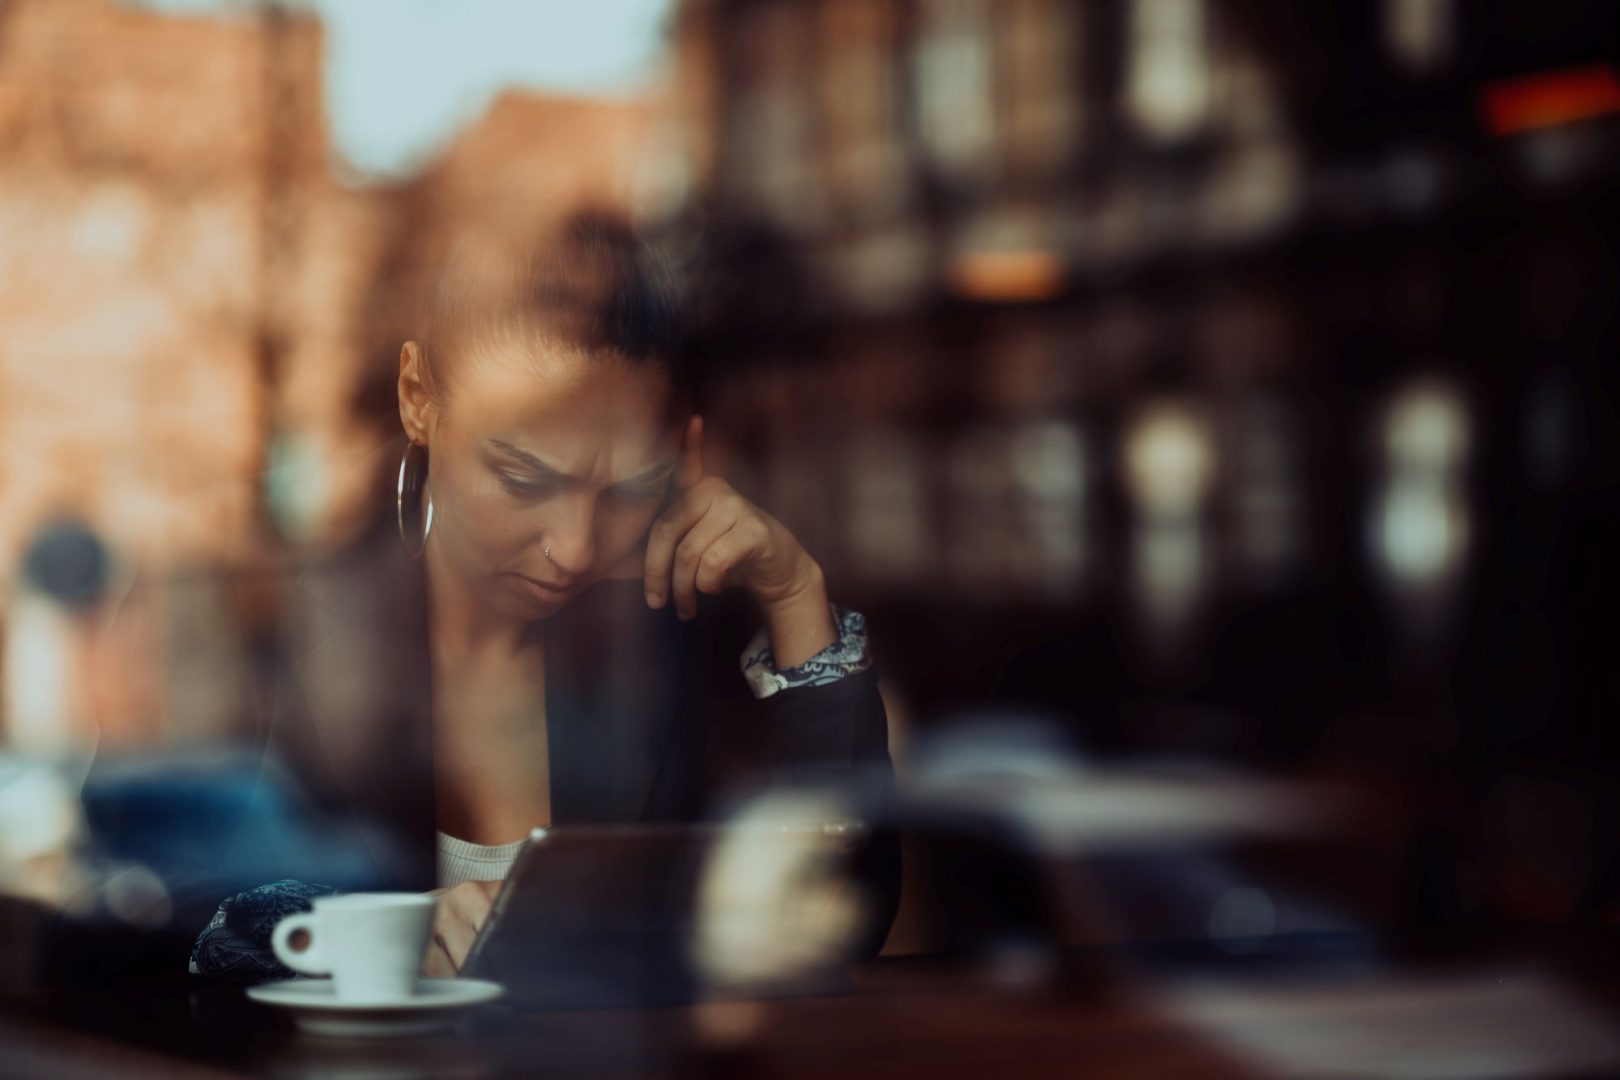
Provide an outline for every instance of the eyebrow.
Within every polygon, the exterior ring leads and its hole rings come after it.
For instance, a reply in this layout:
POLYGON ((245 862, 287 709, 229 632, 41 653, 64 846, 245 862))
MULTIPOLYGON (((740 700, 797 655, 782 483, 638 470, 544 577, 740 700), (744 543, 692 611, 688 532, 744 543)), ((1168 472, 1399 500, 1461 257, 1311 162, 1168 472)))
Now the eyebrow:
MULTIPOLYGON (((487 440, 491 446, 534 470, 547 480, 573 483, 578 481, 575 477, 551 465, 529 452, 497 438, 487 440)), ((674 469, 674 462, 664 462, 627 479, 614 483, 613 487, 629 486, 658 481, 674 469)))

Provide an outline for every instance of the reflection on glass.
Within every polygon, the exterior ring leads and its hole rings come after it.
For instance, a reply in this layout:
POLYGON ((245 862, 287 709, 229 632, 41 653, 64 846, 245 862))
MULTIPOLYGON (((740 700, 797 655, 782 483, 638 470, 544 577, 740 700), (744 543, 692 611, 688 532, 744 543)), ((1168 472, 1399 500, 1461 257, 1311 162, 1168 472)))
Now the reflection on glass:
POLYGON ((1204 417, 1180 403, 1163 402, 1150 405, 1137 417, 1126 434, 1124 449, 1125 482, 1136 511, 1132 531, 1132 587, 1138 607, 1151 629, 1164 640, 1172 639, 1190 617, 1205 586, 1208 561, 1202 519, 1203 506, 1214 472, 1214 450, 1204 417))
POLYGON ((64 776, 53 765, 9 755, 0 755, 0 896, 24 897, 52 907, 64 902, 71 870, 68 854, 82 832, 79 805, 64 776))
POLYGON ((832 0, 821 7, 821 33, 824 61, 818 69, 820 106, 825 126, 827 177, 832 194, 851 215, 868 212, 881 217, 902 207, 906 198, 903 145, 898 137, 896 72, 892 49, 896 11, 890 0, 832 0))
POLYGON ((1230 477, 1230 539, 1232 560, 1245 576, 1259 585, 1275 584, 1296 567, 1303 555, 1305 541, 1301 519, 1302 509, 1299 487, 1300 454, 1293 423, 1282 402, 1258 394, 1236 404, 1224 418, 1223 454, 1230 477))
POLYGON ((806 28, 805 9, 798 4, 773 2, 749 9, 741 19, 742 54, 752 59, 751 78, 732 104, 736 141, 749 193, 758 206, 780 223, 797 229, 811 226, 820 210, 820 187, 816 182, 811 160, 812 120, 802 64, 802 45, 806 28))
POLYGON ((966 592, 981 596, 997 594, 1008 583, 1018 538, 1013 525, 1010 478, 1006 465, 1006 442, 1004 433, 994 428, 983 428, 965 433, 952 442, 946 452, 948 502, 947 551, 951 580, 966 592))
POLYGON ((1468 415, 1459 392, 1445 381, 1419 380, 1400 388, 1387 407, 1382 421, 1383 472, 1368 524, 1375 562, 1386 583, 1406 605, 1408 617, 1418 629, 1431 624, 1440 613, 1465 562, 1470 542, 1471 522, 1463 485, 1471 435, 1468 415))
POLYGON ((1186 407, 1176 404, 1157 404, 1143 411, 1127 434, 1124 454, 1127 486, 1145 516, 1168 519, 1186 516, 1194 512, 1211 480, 1214 466, 1213 450, 1203 419, 1186 407))
POLYGON ((1054 600, 1072 594, 1081 580, 1086 558, 1084 505, 1087 463, 1083 444, 1074 424, 1054 420, 1029 423, 1012 433, 1009 454, 1019 512, 1024 549, 1017 563, 1021 585, 1028 591, 1054 600))
POLYGON ((924 478, 922 462, 912 436, 900 429, 878 428, 865 430, 851 441, 848 500, 849 546, 855 565, 870 579, 898 584, 910 582, 927 569, 921 559, 928 548, 924 534, 924 478))
POLYGON ((848 818, 848 807, 838 798, 823 794, 784 791, 759 797, 744 806, 732 821, 736 827, 725 834, 707 856, 695 898, 695 958, 704 976, 720 991, 780 985, 824 969, 847 950, 861 919, 861 898, 830 858, 821 825, 848 818))
POLYGON ((1005 159, 1012 179, 1052 177, 1070 157, 1084 129, 1080 98, 1075 89, 1080 83, 1080 51, 1077 27, 1084 15, 1084 6, 1064 0, 1002 0, 1000 7, 999 65, 1005 79, 1003 138, 1005 159))
POLYGON ((1133 0, 1130 9, 1129 67, 1126 97, 1129 114, 1141 131, 1156 142, 1174 142, 1194 134, 1206 118, 1209 106, 1210 74, 1206 12, 1203 0, 1133 0))
POLYGON ((971 177, 986 165, 995 140, 992 55, 985 0, 925 0, 920 12, 921 26, 916 63, 920 138, 934 164, 948 174, 957 177, 971 177))
POLYGON ((1454 0, 1383 0, 1382 18, 1385 47, 1401 65, 1414 72, 1427 72, 1439 66, 1448 58, 1451 45, 1454 0))

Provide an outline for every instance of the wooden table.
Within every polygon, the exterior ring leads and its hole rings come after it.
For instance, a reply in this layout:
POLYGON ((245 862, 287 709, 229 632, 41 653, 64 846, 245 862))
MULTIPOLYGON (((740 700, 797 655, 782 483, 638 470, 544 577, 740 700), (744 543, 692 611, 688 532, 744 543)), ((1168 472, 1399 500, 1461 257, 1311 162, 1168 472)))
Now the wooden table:
POLYGON ((409 1078, 770 1076, 775 1077, 1073 1077, 1242 1077, 1251 1073, 1204 1037, 1130 992, 1076 1000, 1041 991, 999 989, 912 961, 880 961, 860 974, 856 992, 839 996, 656 1009, 528 1013, 490 1006, 459 1034, 402 1040, 344 1040, 299 1035, 276 1012, 248 1001, 238 989, 204 987, 151 994, 61 994, 48 1001, 16 1002, 0 1015, 0 1078, 28 1080, 91 1076, 161 1077, 167 1080, 243 1077, 405 1080, 409 1078))
POLYGON ((1197 978, 1078 980, 1071 994, 967 973, 917 959, 879 961, 859 974, 856 992, 839 996, 656 1009, 524 1013, 494 1005, 479 1013, 460 1034, 402 1040, 344 1040, 299 1035, 281 1015, 228 988, 192 987, 148 994, 72 994, 12 1003, 0 1011, 0 1080, 126 1076, 187 1080, 233 1077, 356 1080, 612 1077, 928 1078, 1055 1077, 1299 1078, 1592 1077, 1620 1075, 1620 1016, 1610 964, 1600 956, 1590 961, 1597 983, 1537 961, 1477 963, 1413 970, 1213 972, 1197 978))

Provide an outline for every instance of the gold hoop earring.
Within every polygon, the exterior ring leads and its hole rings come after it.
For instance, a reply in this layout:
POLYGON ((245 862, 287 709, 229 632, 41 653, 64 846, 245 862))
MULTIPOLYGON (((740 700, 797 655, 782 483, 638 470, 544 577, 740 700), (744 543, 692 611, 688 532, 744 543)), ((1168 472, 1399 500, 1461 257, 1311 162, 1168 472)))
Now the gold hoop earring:
POLYGON ((398 475, 396 503, 398 525, 402 542, 409 554, 418 559, 422 554, 433 524, 434 512, 431 493, 426 490, 428 471, 428 454, 425 447, 409 440, 402 456, 398 475))

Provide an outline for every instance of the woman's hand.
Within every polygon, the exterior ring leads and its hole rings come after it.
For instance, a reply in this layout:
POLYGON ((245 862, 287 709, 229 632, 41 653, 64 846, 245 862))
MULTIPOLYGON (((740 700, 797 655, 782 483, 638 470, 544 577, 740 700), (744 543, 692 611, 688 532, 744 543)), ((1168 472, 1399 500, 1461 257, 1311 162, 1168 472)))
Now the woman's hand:
POLYGON ((800 665, 838 639, 821 570, 786 527, 736 492, 725 480, 702 473, 702 418, 694 415, 685 432, 674 478, 676 497, 651 527, 645 554, 644 581, 647 603, 656 610, 672 599, 679 618, 689 620, 696 614, 698 592, 715 595, 731 584, 746 588, 760 606, 778 668, 800 665))
POLYGON ((433 977, 452 977, 458 974, 489 912, 502 883, 498 881, 474 881, 432 891, 428 894, 437 898, 431 939, 423 959, 422 974, 433 977))

